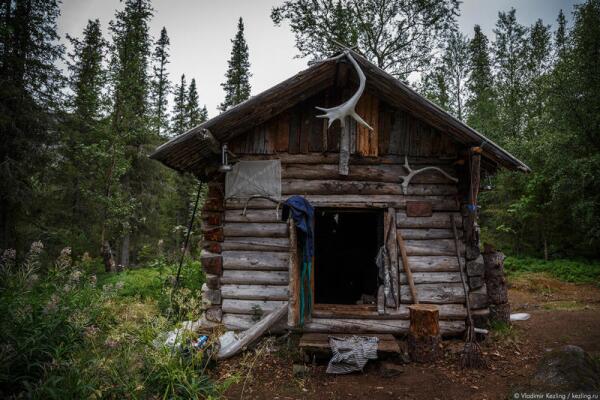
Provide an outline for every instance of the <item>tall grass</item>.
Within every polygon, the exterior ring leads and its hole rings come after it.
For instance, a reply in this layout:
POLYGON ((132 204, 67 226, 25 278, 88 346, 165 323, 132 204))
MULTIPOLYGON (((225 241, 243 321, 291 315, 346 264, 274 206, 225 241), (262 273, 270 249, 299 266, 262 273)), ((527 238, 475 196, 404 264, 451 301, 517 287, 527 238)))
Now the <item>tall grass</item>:
POLYGON ((230 382, 213 380, 207 368, 209 364, 204 354, 185 344, 177 351, 164 346, 160 336, 175 328, 180 320, 197 318, 200 309, 199 292, 203 279, 199 263, 187 262, 183 269, 182 280, 178 290, 172 293, 174 267, 159 259, 151 267, 114 274, 96 274, 94 264, 88 258, 73 262, 69 249, 65 249, 53 264, 42 265, 43 245, 37 241, 20 263, 13 250, 4 251, 0 264, 0 398, 18 398, 22 397, 50 399, 79 398, 143 398, 186 399, 218 397, 230 382))
POLYGON ((509 274, 518 274, 526 272, 540 272, 547 273, 559 279, 567 282, 596 284, 600 286, 600 262, 596 261, 584 261, 560 259, 546 261, 537 258, 521 257, 514 257, 510 256, 505 259, 504 265, 509 274))

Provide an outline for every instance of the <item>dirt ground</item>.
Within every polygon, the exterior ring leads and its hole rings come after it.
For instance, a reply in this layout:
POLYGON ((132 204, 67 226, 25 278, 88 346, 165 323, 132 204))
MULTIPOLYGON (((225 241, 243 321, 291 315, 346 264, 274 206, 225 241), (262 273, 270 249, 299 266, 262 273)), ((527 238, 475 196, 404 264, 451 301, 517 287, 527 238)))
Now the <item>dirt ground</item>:
POLYGON ((541 356, 547 351, 569 344, 580 346, 594 356, 600 356, 600 287, 563 283, 543 275, 529 275, 512 281, 509 296, 513 312, 527 312, 531 314, 531 320, 514 323, 511 329, 495 330, 481 345, 489 366, 485 370, 461 370, 458 364, 463 342, 457 339, 445 341, 443 359, 431 365, 403 364, 397 359, 387 361, 400 366, 401 373, 388 378, 382 369, 382 361, 369 362, 363 373, 335 376, 325 374, 326 360, 306 364, 308 367, 305 376, 299 377, 293 375, 293 364, 301 364, 302 357, 297 351, 292 337, 265 339, 255 350, 221 364, 217 372, 222 378, 237 372, 242 378, 225 393, 227 397, 233 399, 365 399, 508 399, 513 390, 524 387, 530 379, 541 356))

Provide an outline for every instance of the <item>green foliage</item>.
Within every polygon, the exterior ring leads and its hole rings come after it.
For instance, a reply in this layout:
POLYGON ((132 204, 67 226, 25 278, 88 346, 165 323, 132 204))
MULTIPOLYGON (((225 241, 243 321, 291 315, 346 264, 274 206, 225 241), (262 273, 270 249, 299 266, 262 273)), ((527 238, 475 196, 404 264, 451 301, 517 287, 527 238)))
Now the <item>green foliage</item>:
POLYGON ((220 111, 225 111, 249 98, 251 90, 249 79, 251 77, 248 48, 244 35, 244 25, 241 16, 238 22, 238 29, 235 37, 232 41, 232 49, 227 71, 225 75, 226 81, 221 84, 225 92, 225 99, 219 106, 220 111))
POLYGON ((288 22, 295 36, 296 44, 301 56, 309 56, 316 60, 331 56, 332 51, 336 51, 336 41, 351 47, 356 45, 359 51, 375 64, 401 79, 407 79, 412 72, 424 70, 429 66, 433 52, 441 44, 443 39, 455 26, 460 2, 453 0, 436 1, 432 0, 413 1, 409 0, 372 0, 366 1, 344 0, 287 0, 280 6, 272 8, 271 17, 276 26, 284 21, 288 22))
POLYGON ((517 156, 524 159, 532 167, 533 173, 528 176, 500 173, 491 181, 496 190, 482 195, 482 217, 484 236, 513 253, 553 258, 580 257, 598 257, 600 245, 600 155, 598 142, 600 101, 597 95, 600 91, 600 28, 600 2, 590 0, 575 8, 573 29, 566 31, 564 17, 561 13, 555 42, 558 47, 552 51, 549 29, 539 20, 528 30, 518 26, 511 13, 503 16, 505 31, 501 36, 502 46, 496 45, 497 50, 506 47, 509 40, 520 49, 525 49, 524 58, 512 60, 518 52, 507 58, 501 50, 503 64, 499 94, 502 98, 500 119, 512 126, 512 131, 499 131, 493 135, 517 156))
POLYGON ((56 0, 17 0, 4 2, 0 8, 0 85, 0 164, 0 248, 16 247, 25 248, 31 232, 38 232, 39 217, 43 213, 46 167, 52 159, 54 145, 57 141, 56 128, 62 105, 61 91, 64 81, 56 64, 63 58, 64 47, 57 42, 56 23, 59 13, 59 6, 56 0))
POLYGON ((209 376, 208 369, 210 365, 204 354, 185 344, 182 350, 173 350, 162 345, 165 333, 173 329, 184 319, 197 318, 199 293, 203 278, 199 263, 190 261, 184 263, 179 288, 173 293, 172 285, 177 266, 162 259, 156 259, 151 267, 114 274, 93 274, 94 262, 88 259, 73 261, 67 247, 54 263, 44 263, 41 242, 35 242, 22 262, 17 262, 16 251, 5 250, 0 265, 0 331, 3 338, 1 351, 3 363, 0 367, 0 395, 4 398, 20 397, 41 398, 147 398, 194 399, 218 397, 236 377, 218 383, 209 376))
POLYGON ((168 103, 168 96, 171 90, 171 85, 168 72, 166 68, 169 63, 169 50, 170 40, 165 27, 163 27, 160 33, 159 39, 157 40, 155 49, 152 55, 153 64, 153 71, 151 85, 152 119, 152 124, 155 130, 155 134, 159 137, 164 137, 169 133, 168 103))
POLYGON ((590 283, 600 285, 600 262, 596 261, 592 261, 560 259, 548 261, 540 259, 528 257, 506 257, 504 265, 509 274, 517 274, 529 272, 543 273, 547 273, 563 281, 578 283, 590 283))

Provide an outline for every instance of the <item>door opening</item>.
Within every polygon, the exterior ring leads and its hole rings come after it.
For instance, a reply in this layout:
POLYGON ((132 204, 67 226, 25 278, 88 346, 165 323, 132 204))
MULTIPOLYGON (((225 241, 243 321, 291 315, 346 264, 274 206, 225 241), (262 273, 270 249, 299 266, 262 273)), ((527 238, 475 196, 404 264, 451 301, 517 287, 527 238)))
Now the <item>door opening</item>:
POLYGON ((378 272, 375 260, 379 248, 383 242, 383 211, 366 209, 327 209, 317 208, 315 215, 315 240, 314 299, 316 304, 375 304, 378 284, 378 272))

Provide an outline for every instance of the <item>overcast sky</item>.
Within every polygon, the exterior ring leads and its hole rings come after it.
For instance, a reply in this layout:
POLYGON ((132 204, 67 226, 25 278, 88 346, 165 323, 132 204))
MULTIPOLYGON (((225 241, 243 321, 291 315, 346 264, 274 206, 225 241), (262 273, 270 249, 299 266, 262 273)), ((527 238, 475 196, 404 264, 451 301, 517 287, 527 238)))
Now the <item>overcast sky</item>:
MULTIPOLYGON (((151 24, 151 34, 156 38, 162 27, 166 27, 171 41, 169 70, 171 80, 176 81, 184 72, 188 80, 196 78, 201 104, 206 104, 211 118, 217 114, 216 108, 224 96, 220 84, 223 80, 231 48, 230 40, 235 36, 238 17, 243 16, 250 55, 252 94, 257 94, 287 78, 306 67, 306 60, 294 58, 296 52, 293 35, 287 26, 275 27, 270 18, 270 9, 281 2, 274 0, 153 0, 155 14, 151 24)), ((474 24, 479 24, 491 40, 498 12, 516 8, 519 22, 530 26, 537 18, 542 18, 546 24, 554 25, 559 11, 563 9, 569 21, 574 4, 581 1, 569 0, 463 0, 459 24, 462 31, 470 37, 474 24)), ((63 0, 61 16, 59 20, 59 33, 63 39, 66 33, 79 37, 89 19, 99 18, 107 36, 108 22, 112 19, 116 10, 123 7, 119 0, 63 0)))

